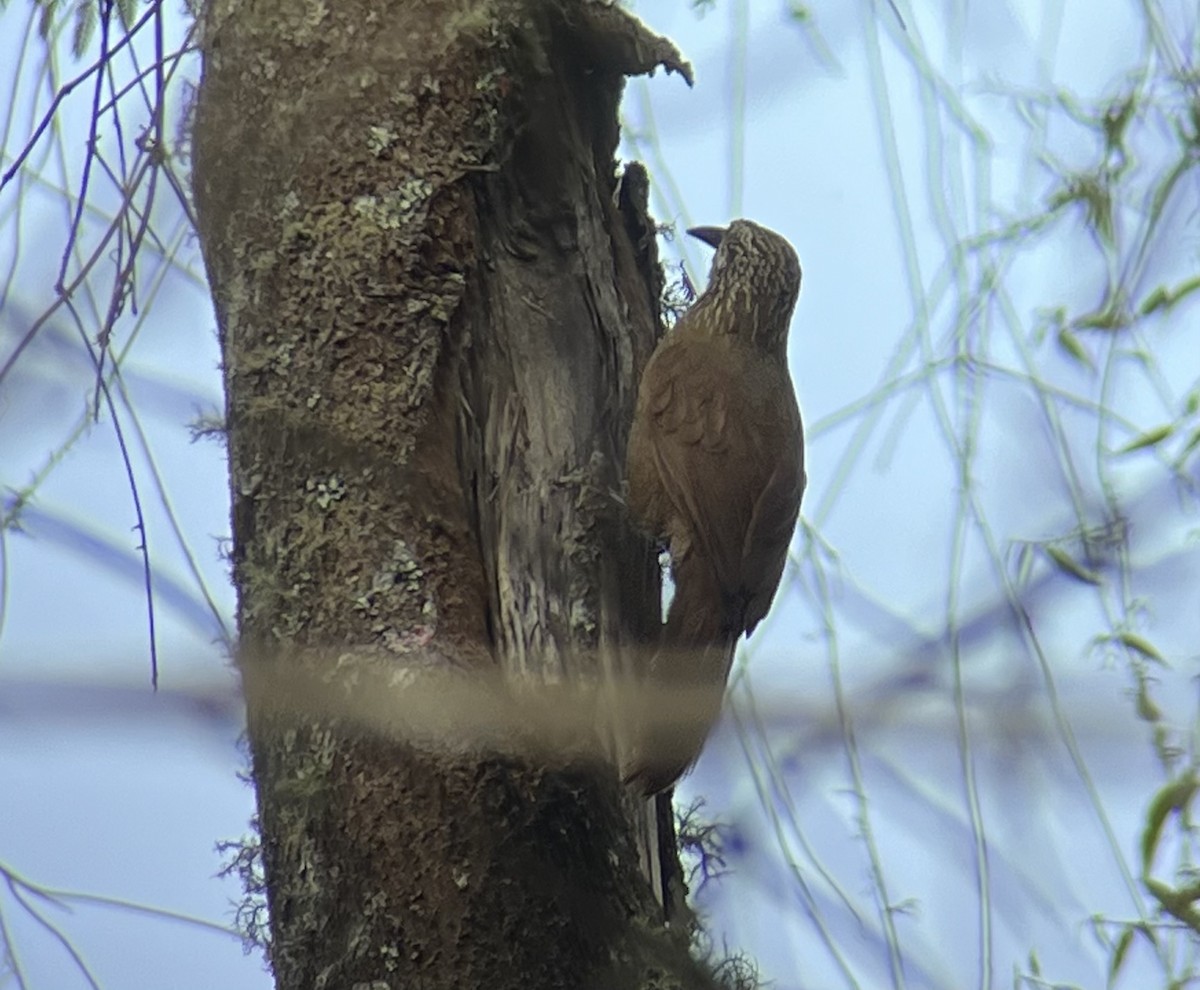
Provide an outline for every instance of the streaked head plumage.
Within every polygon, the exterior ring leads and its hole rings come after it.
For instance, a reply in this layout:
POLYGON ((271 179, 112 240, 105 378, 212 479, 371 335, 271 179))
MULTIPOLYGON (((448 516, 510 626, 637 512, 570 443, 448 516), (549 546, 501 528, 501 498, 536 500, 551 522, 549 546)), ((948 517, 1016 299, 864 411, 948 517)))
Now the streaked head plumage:
POLYGON ((687 232, 716 248, 707 289, 696 302, 697 308, 716 307, 738 332, 748 334, 765 346, 781 345, 785 342, 788 328, 801 286, 802 271, 796 252, 785 238, 773 231, 749 220, 733 220, 727 227, 696 227, 687 232))

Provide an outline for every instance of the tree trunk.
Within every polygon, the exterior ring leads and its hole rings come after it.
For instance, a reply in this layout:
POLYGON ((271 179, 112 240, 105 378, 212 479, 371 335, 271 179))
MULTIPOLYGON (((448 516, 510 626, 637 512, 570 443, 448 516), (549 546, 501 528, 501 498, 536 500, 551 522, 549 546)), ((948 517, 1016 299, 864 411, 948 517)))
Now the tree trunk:
MULTIPOLYGON (((622 791, 610 755, 611 725, 599 692, 567 689, 549 706, 538 684, 587 688, 615 682, 658 621, 658 575, 652 547, 632 532, 618 492, 637 375, 655 340, 660 279, 640 168, 615 180, 616 113, 625 73, 687 68, 673 48, 618 8, 596 0, 344 0, 340 3, 212 0, 204 21, 204 70, 194 126, 194 182, 201 237, 224 349, 240 647, 270 912, 271 960, 279 988, 596 987, 699 985, 679 925, 665 927, 646 874, 660 848, 638 849, 645 809, 622 791)), ((678 875, 674 851, 655 867, 678 875)))

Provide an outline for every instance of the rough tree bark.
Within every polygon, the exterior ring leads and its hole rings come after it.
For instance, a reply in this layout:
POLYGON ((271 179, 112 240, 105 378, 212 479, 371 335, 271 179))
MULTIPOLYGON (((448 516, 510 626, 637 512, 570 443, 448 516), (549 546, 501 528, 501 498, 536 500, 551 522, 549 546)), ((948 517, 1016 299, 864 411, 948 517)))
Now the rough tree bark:
POLYGON ((194 127, 194 181, 199 223, 224 349, 240 648, 271 917, 271 962, 280 988, 695 986, 706 981, 688 962, 682 933, 665 929, 636 849, 642 809, 623 792, 603 745, 604 718, 573 693, 557 708, 567 719, 531 719, 523 739, 500 700, 451 685, 597 684, 619 667, 619 650, 657 623, 657 569, 651 548, 634 534, 616 497, 636 379, 658 331, 658 269, 640 169, 615 179, 616 113, 625 73, 687 68, 673 47, 603 0, 341 0, 212 0, 203 20, 204 69, 194 127))

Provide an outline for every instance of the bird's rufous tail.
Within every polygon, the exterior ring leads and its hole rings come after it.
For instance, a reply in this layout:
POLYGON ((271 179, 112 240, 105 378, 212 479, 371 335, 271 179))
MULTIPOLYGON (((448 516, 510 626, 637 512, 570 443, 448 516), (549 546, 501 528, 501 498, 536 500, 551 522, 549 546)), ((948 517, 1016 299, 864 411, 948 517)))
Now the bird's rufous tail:
POLYGON ((696 760, 719 715, 736 642, 742 631, 733 604, 725 601, 711 567, 697 553, 676 564, 674 597, 639 700, 639 716, 635 721, 633 746, 624 774, 626 781, 649 796, 671 787, 696 760))

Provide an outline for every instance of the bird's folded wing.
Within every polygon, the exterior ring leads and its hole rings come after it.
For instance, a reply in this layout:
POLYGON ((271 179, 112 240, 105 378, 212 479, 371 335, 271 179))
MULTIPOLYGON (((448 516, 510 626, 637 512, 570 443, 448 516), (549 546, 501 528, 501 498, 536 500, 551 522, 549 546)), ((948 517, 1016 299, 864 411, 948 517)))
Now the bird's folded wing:
POLYGON ((652 432, 654 454, 662 482, 675 509, 686 522, 695 547, 710 563, 726 595, 737 596, 742 581, 744 544, 759 494, 768 482, 770 468, 762 464, 739 406, 746 405, 738 382, 743 378, 728 351, 717 342, 702 340, 682 340, 657 352, 642 387, 650 386, 650 410, 657 426, 652 432))
POLYGON ((767 613, 785 567, 791 539, 798 518, 800 505, 806 481, 803 464, 803 440, 782 445, 775 469, 756 502, 746 534, 742 555, 742 583, 747 597, 744 619, 745 629, 748 635, 767 613))

